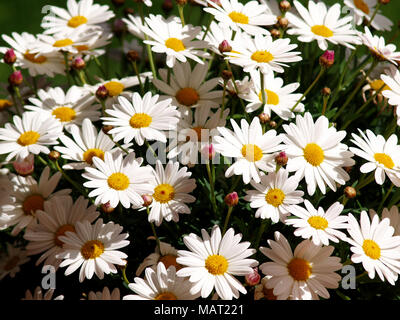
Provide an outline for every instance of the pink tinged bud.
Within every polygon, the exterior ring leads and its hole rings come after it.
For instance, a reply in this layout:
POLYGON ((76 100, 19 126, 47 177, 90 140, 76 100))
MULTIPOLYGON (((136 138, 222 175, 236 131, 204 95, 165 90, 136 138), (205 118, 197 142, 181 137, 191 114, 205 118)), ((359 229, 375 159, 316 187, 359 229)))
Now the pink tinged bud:
POLYGON ((23 77, 21 71, 18 70, 18 71, 13 72, 9 77, 8 82, 9 80, 10 85, 15 86, 19 86, 23 81, 23 77))
POLYGON ((147 207, 151 205, 153 201, 153 199, 151 195, 142 195, 142 198, 144 202, 143 205, 145 207, 147 207))
POLYGON ((72 67, 77 70, 81 70, 85 68, 86 67, 86 63, 85 62, 81 57, 76 57, 78 58, 75 58, 72 64, 72 67))
POLYGON ((326 50, 320 58, 319 61, 321 66, 328 68, 332 66, 334 62, 334 60, 335 52, 332 50, 326 50))
POLYGON ((15 63, 17 58, 13 49, 8 49, 5 54, 3 59, 5 63, 11 65, 15 63))
POLYGON ((96 92, 96 97, 101 100, 103 100, 107 99, 109 95, 109 91, 107 89, 104 85, 100 85, 102 86, 99 86, 96 92))
POLYGON ((224 200, 226 204, 230 207, 236 206, 238 204, 239 198, 237 192, 232 192, 225 196, 224 200))
POLYGON ((106 203, 101 205, 101 210, 105 213, 111 213, 113 212, 115 208, 113 208, 110 204, 110 202, 108 202, 106 203))
POLYGON ((232 48, 227 40, 223 40, 219 46, 219 48, 218 46, 220 52, 222 53, 227 52, 231 52, 232 50, 232 48))
POLYGON ((113 24, 113 30, 114 34, 118 37, 122 35, 126 30, 126 26, 124 22, 120 19, 115 19, 115 20, 113 24))
POLYGON ((25 158, 21 160, 17 160, 13 162, 13 166, 15 170, 19 175, 23 176, 27 176, 32 174, 34 170, 34 155, 32 154, 31 154, 25 158))
POLYGON ((288 161, 288 157, 286 153, 283 151, 281 152, 275 157, 275 162, 276 160, 277 165, 281 166, 285 166, 286 165, 288 161))
POLYGON ((214 146, 211 144, 204 146, 202 150, 201 151, 202 155, 207 159, 212 160, 215 156, 216 152, 214 146))
POLYGON ((261 278, 260 274, 258 272, 258 268, 256 267, 252 269, 254 270, 253 271, 245 275, 245 281, 247 285, 251 286, 255 286, 260 283, 261 278))

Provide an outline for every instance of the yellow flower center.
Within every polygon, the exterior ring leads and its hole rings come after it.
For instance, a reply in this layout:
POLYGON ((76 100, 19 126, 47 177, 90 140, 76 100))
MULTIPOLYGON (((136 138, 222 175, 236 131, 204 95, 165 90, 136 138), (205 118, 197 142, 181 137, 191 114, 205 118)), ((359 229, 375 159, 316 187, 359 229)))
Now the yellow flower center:
POLYGON ((153 198, 158 202, 163 203, 167 203, 172 200, 173 200, 175 195, 175 191, 174 187, 169 184, 159 184, 154 190, 153 198))
POLYGON ((354 2, 353 0, 355 7, 363 12, 368 15, 370 11, 368 5, 362 0, 354 0, 354 2))
POLYGON ((312 216, 307 220, 311 227, 312 227, 315 229, 325 230, 328 226, 328 222, 324 217, 318 216, 312 216))
POLYGON ((324 153, 321 147, 318 145, 314 143, 310 143, 303 149, 304 157, 307 162, 314 166, 318 166, 323 162, 324 158, 324 153))
POLYGON ((89 49, 89 47, 85 45, 76 45, 78 46, 74 46, 79 52, 84 51, 90 50, 89 49))
POLYGON ((163 263, 166 269, 167 269, 171 266, 173 266, 178 270, 182 268, 182 265, 178 264, 176 261, 176 259, 177 257, 173 255, 163 255, 165 256, 161 256, 158 261, 163 263))
POLYGON ((75 119, 76 115, 76 114, 75 110, 69 107, 59 107, 55 109, 54 109, 52 113, 56 118, 62 122, 69 122, 75 119))
POLYGON ((89 241, 88 241, 82 246, 81 251, 82 256, 87 260, 90 259, 95 259, 102 255, 104 251, 104 245, 101 241, 97 240, 91 240, 89 241))
POLYGON ((94 164, 93 163, 93 157, 97 157, 101 159, 102 160, 104 160, 104 151, 100 149, 94 148, 86 150, 83 155, 83 160, 90 165, 94 164))
POLYGON ((164 292, 159 294, 153 299, 156 300, 178 300, 178 299, 173 293, 169 292, 164 292))
POLYGON ((247 24, 249 23, 249 19, 246 15, 239 12, 233 11, 228 15, 230 17, 233 22, 243 24, 247 24))
POLYGON ((259 63, 267 63, 273 60, 274 58, 274 56, 269 52, 265 50, 263 51, 257 51, 252 54, 251 59, 259 63))
POLYGON ((88 22, 88 19, 86 17, 82 16, 73 16, 68 22, 68 26, 72 28, 77 28, 79 26, 88 22))
MULTIPOLYGON (((267 99, 266 104, 278 105, 279 103, 279 95, 274 92, 267 89, 265 89, 265 91, 267 99)), ((260 101, 263 102, 262 96, 262 92, 260 90, 259 97, 260 101)))
POLYGON ((31 215, 33 216, 37 210, 43 210, 44 208, 44 202, 45 200, 42 195, 30 195, 24 200, 22 205, 22 209, 25 215, 31 215))
POLYGON ((33 53, 29 53, 29 50, 27 50, 24 55, 24 58, 29 61, 33 63, 42 64, 46 62, 47 60, 47 58, 43 56, 34 57, 38 54, 37 53, 31 54, 33 53))
POLYGON ((4 99, 0 99, 0 111, 1 111, 7 108, 12 106, 13 104, 10 100, 4 99))
POLYGON ((333 31, 331 30, 327 27, 323 25, 313 25, 315 26, 311 27, 311 31, 315 34, 323 37, 328 38, 333 36, 333 31))
POLYGON ((124 88, 124 85, 116 81, 111 81, 105 84, 104 85, 108 91, 110 97, 118 96, 119 95, 123 92, 124 88))
POLYGON ((227 271, 228 267, 228 262, 226 258, 220 255, 211 255, 206 259, 205 263, 205 267, 208 271, 210 273, 213 275, 222 275, 227 271))
POLYGON ((14 256, 10 258, 4 266, 3 268, 5 271, 9 271, 15 268, 20 260, 21 259, 17 256, 14 256))
POLYGON ((378 163, 383 164, 386 168, 391 169, 393 168, 395 164, 390 156, 384 153, 375 153, 374 158, 378 163))
POLYGON ((383 89, 381 91, 387 90, 391 90, 391 88, 385 84, 383 80, 379 79, 375 79, 377 80, 373 80, 370 84, 371 88, 375 91, 378 91, 383 85, 383 89))
POLYGON ((55 234, 54 240, 55 244, 59 247, 62 247, 64 242, 59 239, 60 236, 64 236, 67 231, 74 232, 75 232, 75 230, 74 226, 69 224, 65 224, 58 228, 58 229, 55 234))
POLYGON ((270 189, 265 196, 265 199, 267 203, 275 207, 277 207, 282 204, 285 198, 285 194, 284 193, 281 189, 275 188, 274 189, 270 189))
POLYGON ((53 45, 53 47, 63 47, 68 46, 74 43, 71 39, 67 38, 68 39, 57 40, 53 45))
POLYGON ((152 122, 152 117, 144 113, 138 113, 136 114, 135 114, 131 117, 130 122, 131 127, 136 128, 138 128, 149 127, 152 122))
POLYGON ((380 258, 381 254, 381 250, 379 246, 376 242, 372 240, 367 239, 365 240, 364 241, 362 247, 363 249, 365 254, 372 259, 374 259, 375 260, 380 258))
POLYGON ((166 47, 173 50, 177 52, 182 51, 186 49, 183 43, 180 39, 174 38, 170 38, 165 41, 165 43, 166 47))
POLYGON ((114 173, 109 176, 107 180, 109 187, 116 190, 121 191, 126 189, 129 187, 130 181, 128 177, 124 174, 119 172, 118 173, 114 173))
POLYGON ((199 101, 200 97, 196 90, 192 88, 188 87, 187 88, 183 88, 179 90, 176 94, 176 98, 179 103, 181 104, 189 107, 194 105, 199 101))
POLYGON ((251 144, 247 144, 242 147, 241 152, 243 156, 247 160, 251 162, 255 162, 259 161, 262 157, 263 155, 262 151, 257 145, 251 144))
POLYGON ((17 141, 17 143, 21 145, 21 146, 25 146, 34 144, 39 140, 40 136, 40 134, 34 131, 28 131, 21 134, 17 141))
POLYGON ((300 258, 293 258, 289 263, 287 266, 290 276, 296 281, 305 281, 310 277, 312 273, 312 269, 308 261, 305 260, 300 258))

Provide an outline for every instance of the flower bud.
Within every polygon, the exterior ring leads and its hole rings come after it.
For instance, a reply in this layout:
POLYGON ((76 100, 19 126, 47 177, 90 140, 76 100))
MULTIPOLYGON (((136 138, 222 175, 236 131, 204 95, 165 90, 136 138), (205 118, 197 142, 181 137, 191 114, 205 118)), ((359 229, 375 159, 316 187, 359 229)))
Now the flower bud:
POLYGON ((126 32, 126 26, 124 22, 120 19, 115 19, 113 24, 113 28, 112 28, 115 35, 118 37, 122 36, 122 34, 126 32))
POLYGON ((327 68, 331 67, 334 63, 334 58, 335 52, 332 50, 327 50, 322 54, 324 55, 320 56, 319 62, 321 66, 327 68))
POLYGON ((153 201, 153 197, 150 195, 142 195, 142 198, 144 202, 143 205, 145 207, 147 207, 151 205, 153 201))
POLYGON ((57 161, 60 157, 61 156, 59 152, 54 150, 52 151, 48 154, 48 158, 52 161, 57 161))
POLYGON ((227 194, 224 199, 225 203, 230 207, 236 206, 238 204, 239 198, 237 192, 233 192, 228 194, 227 194))
POLYGON ((271 121, 270 120, 269 125, 271 128, 276 128, 277 127, 277 123, 275 121, 271 121))
POLYGON ((263 112, 264 113, 259 114, 258 116, 260 120, 261 125, 262 124, 266 124, 266 123, 270 122, 271 118, 269 115, 263 112))
POLYGON ((183 6, 187 4, 187 0, 176 0, 177 4, 181 6, 183 6))
POLYGON ((124 16, 127 17, 130 15, 133 15, 134 13, 134 9, 132 8, 126 7, 128 8, 124 8, 124 16))
POLYGON ((137 51, 133 50, 129 50, 127 54, 127 58, 129 61, 136 62, 140 60, 139 53, 137 51))
POLYGON ((19 86, 23 81, 23 77, 21 71, 18 71, 20 70, 14 72, 9 76, 8 80, 10 85, 13 86, 19 86))
POLYGON ((232 77, 233 75, 231 71, 227 70, 223 70, 221 75, 222 77, 225 81, 229 81, 232 77))
POLYGON ((357 192, 355 188, 350 186, 347 186, 344 190, 344 192, 345 196, 349 199, 355 198, 357 194, 357 192))
POLYGON ((291 9, 291 5, 289 1, 285 0, 281 1, 280 0, 279 7, 281 11, 282 12, 286 12, 290 10, 291 9))
POLYGON ((100 85, 102 86, 99 86, 96 92, 96 97, 100 100, 104 100, 108 98, 109 94, 108 90, 107 89, 104 85, 100 85))
POLYGON ((102 212, 107 213, 107 214, 111 213, 116 209, 112 207, 111 206, 109 200, 107 203, 103 204, 101 204, 101 208, 102 212))
POLYGON ((6 64, 12 65, 16 62, 17 58, 13 49, 8 49, 4 55, 3 59, 6 64))
POLYGON ((289 20, 285 17, 278 17, 278 25, 282 28, 284 29, 287 28, 288 24, 289 24, 289 20))
POLYGON ((331 89, 329 87, 325 87, 321 90, 321 94, 324 96, 330 96, 331 92, 331 89))
POLYGON ((174 6, 173 2, 171 1, 173 0, 164 0, 163 5, 162 3, 162 8, 164 11, 164 12, 168 13, 172 11, 174 6))
POLYGON ((283 151, 282 152, 278 152, 280 153, 275 157, 275 162, 276 160, 277 165, 281 166, 285 166, 287 163, 288 162, 288 158, 287 154, 283 151))
POLYGON ((227 40, 223 40, 220 44, 218 48, 221 53, 227 52, 231 52, 232 50, 232 48, 227 40))
POLYGON ((245 281, 247 285, 251 286, 255 286, 260 282, 261 278, 260 274, 258 272, 258 268, 256 267, 252 269, 254 270, 253 271, 245 275, 245 281))
POLYGON ((281 33, 280 30, 276 29, 272 29, 270 32, 272 37, 276 39, 280 37, 281 33))
POLYGON ((108 132, 114 128, 112 125, 104 125, 102 128, 103 133, 108 134, 108 132))
POLYGON ((81 70, 85 68, 86 67, 86 63, 85 62, 81 57, 78 57, 74 59, 72 64, 72 68, 76 70, 81 70))
POLYGON ((19 175, 23 176, 27 176, 32 174, 34 170, 34 156, 33 154, 29 154, 27 157, 21 160, 17 160, 12 163, 15 170, 19 175))
POLYGON ((390 0, 378 0, 378 2, 384 5, 391 3, 390 2, 390 0))
POLYGON ((215 157, 216 151, 212 143, 208 145, 204 146, 201 151, 201 152, 204 157, 205 158, 211 160, 215 157))
POLYGON ((125 4, 125 0, 112 0, 112 3, 117 7, 119 7, 125 4))

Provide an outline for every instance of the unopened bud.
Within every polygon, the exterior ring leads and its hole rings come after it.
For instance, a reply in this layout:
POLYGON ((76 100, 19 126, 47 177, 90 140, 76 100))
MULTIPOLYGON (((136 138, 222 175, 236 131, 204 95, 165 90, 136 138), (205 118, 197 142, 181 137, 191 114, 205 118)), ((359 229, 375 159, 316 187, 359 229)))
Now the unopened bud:
POLYGON ((215 157, 216 151, 212 143, 208 145, 204 146, 201 151, 201 152, 204 157, 205 158, 211 160, 215 157))
POLYGON ((102 212, 107 213, 107 214, 111 213, 116 209, 111 206, 109 200, 107 203, 103 204, 101 204, 101 208, 102 212))
POLYGON ((350 186, 347 186, 344 190, 344 192, 345 196, 349 199, 355 198, 357 194, 357 192, 355 188, 350 186))
POLYGON ((17 58, 13 49, 8 49, 4 55, 3 59, 6 64, 12 65, 16 62, 17 58))
POLYGON ((275 121, 271 121, 270 120, 269 125, 271 128, 276 128, 277 127, 277 123, 275 121))
POLYGON ((227 194, 224 199, 224 202, 230 207, 236 206, 238 204, 239 198, 237 192, 233 192, 228 194, 227 194))
POLYGON ((253 268, 252 272, 249 273, 245 275, 245 281, 247 285, 251 286, 255 286, 260 282, 261 278, 260 274, 258 272, 258 268, 256 267, 254 268, 253 268))
POLYGON ((108 134, 108 132, 114 128, 112 125, 104 125, 102 128, 103 133, 108 134))
POLYGON ((258 116, 260 120, 261 125, 262 124, 266 124, 266 123, 270 122, 271 118, 269 115, 263 112, 264 113, 259 114, 258 116))
POLYGON ((276 29, 272 29, 270 32, 272 37, 276 39, 277 38, 279 38, 281 34, 280 30, 276 29))
POLYGON ((81 70, 85 68, 86 67, 86 63, 85 62, 81 57, 78 57, 74 59, 72 64, 72 68, 76 70, 81 70))
POLYGON ((48 158, 52 161, 57 161, 60 157, 61 156, 59 152, 54 150, 52 151, 48 154, 48 158))
POLYGON ((164 0, 163 4, 162 5, 162 9, 167 13, 171 12, 173 9, 174 5, 172 1, 173 0, 164 0))
POLYGON ((321 90, 321 94, 324 96, 330 96, 331 94, 331 89, 329 87, 325 87, 321 90))
POLYGON ((120 19, 115 19, 113 25, 113 30, 114 34, 118 37, 122 36, 122 34, 126 32, 126 26, 124 22, 120 19))
POLYGON ((281 1, 280 0, 279 7, 281 11, 282 12, 286 12, 290 10, 291 9, 291 5, 289 1, 285 0, 281 1))
POLYGON ((104 85, 103 85, 99 86, 99 87, 96 92, 96 97, 100 100, 104 100, 108 98, 109 97, 109 93, 107 89, 104 85))
POLYGON ((130 50, 129 52, 128 50, 127 56, 128 60, 134 62, 136 62, 140 60, 140 57, 138 52, 134 50, 130 50))
POLYGON ((225 81, 229 81, 232 77, 233 75, 231 71, 227 70, 223 70, 221 75, 222 77, 225 81))
POLYGON ((17 70, 19 71, 15 71, 9 76, 8 80, 10 85, 13 86, 19 86, 23 81, 23 77, 21 71, 17 70))
POLYGON ((130 15, 133 15, 134 13, 134 9, 132 8, 126 7, 128 8, 124 8, 124 16, 127 17, 130 15))
POLYGON ((322 54, 324 55, 320 56, 319 62, 322 67, 327 68, 331 67, 334 63, 334 58, 335 52, 332 50, 327 50, 322 54))
POLYGON ((181 6, 183 6, 187 4, 187 0, 176 0, 176 3, 181 6))
POLYGON ((125 0, 112 0, 112 3, 117 7, 119 7, 125 4, 125 0))
POLYGON ((151 205, 153 201, 153 197, 150 195, 142 195, 142 198, 144 202, 143 205, 145 207, 147 207, 151 205))
POLYGON ((384 5, 388 4, 389 2, 390 4, 390 0, 378 0, 378 2, 384 5))
POLYGON ((15 170, 18 174, 18 175, 25 176, 31 175, 34 171, 34 156, 35 155, 31 154, 25 158, 21 160, 17 160, 12 163, 15 170))
POLYGON ((285 166, 286 165, 288 161, 288 157, 286 153, 283 151, 281 152, 275 157, 275 162, 276 160, 277 165, 281 166, 285 166))
POLYGON ((232 50, 232 48, 227 40, 223 40, 220 44, 218 48, 221 53, 227 52, 231 52, 232 50))
POLYGON ((288 24, 289 24, 289 20, 285 17, 278 17, 278 25, 282 28, 284 29, 287 28, 288 24))

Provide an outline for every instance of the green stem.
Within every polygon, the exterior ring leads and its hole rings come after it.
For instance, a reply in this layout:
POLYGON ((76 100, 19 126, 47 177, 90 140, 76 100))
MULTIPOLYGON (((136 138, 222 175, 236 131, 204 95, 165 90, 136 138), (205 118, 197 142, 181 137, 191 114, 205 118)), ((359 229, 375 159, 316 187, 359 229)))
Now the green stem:
MULTIPOLYGON (((154 236, 156 240, 157 246, 159 250, 159 252, 161 252, 160 243, 160 241, 158 237, 153 223, 150 222, 151 228, 154 236)), ((148 217, 150 213, 150 209, 149 206, 146 207, 147 211, 147 212, 148 217)))
POLYGON ((87 82, 85 78, 84 73, 82 70, 79 70, 78 73, 80 80, 84 86, 84 84, 87 84, 87 82))
POLYGON ((264 106, 266 102, 265 91, 264 77, 262 72, 261 71, 260 69, 260 78, 261 86, 262 102, 262 106, 264 110, 264 106))
POLYGON ((71 84, 71 81, 69 67, 68 56, 68 52, 65 52, 63 51, 65 67, 65 70, 67 78, 68 86, 72 85, 71 84))
POLYGON ((93 58, 93 59, 98 67, 102 74, 104 79, 107 79, 107 77, 106 73, 101 64, 99 60, 95 55, 93 58))
POLYGON ((378 208, 378 211, 376 212, 380 212, 384 204, 391 192, 394 186, 394 184, 392 183, 390 188, 385 195, 380 204, 378 208))
POLYGON ((48 163, 39 155, 37 155, 37 159, 38 158, 41 163, 42 161, 42 164, 45 164, 43 165, 48 166, 48 163))
POLYGON ((254 246, 254 248, 258 249, 260 244, 261 238, 265 230, 265 229, 270 222, 270 219, 263 219, 263 220, 259 229, 256 240, 254 246))
POLYGON ((235 90, 235 91, 243 109, 245 113, 246 118, 248 119, 249 117, 246 111, 245 110, 245 106, 243 101, 239 96, 239 92, 235 79, 232 69, 228 60, 225 60, 227 68, 231 72, 232 76, 232 80, 235 90))
POLYGON ((178 5, 178 9, 182 25, 183 26, 185 26, 184 11, 184 5, 178 5))
POLYGON ((58 162, 59 161, 54 161, 55 165, 57 169, 68 182, 73 186, 83 195, 86 197, 87 195, 87 193, 83 188, 70 178, 60 166, 58 162))
POLYGON ((368 178, 365 179, 361 181, 360 182, 356 187, 357 192, 358 191, 362 188, 363 188, 373 181, 374 181, 375 175, 374 177, 374 173, 371 173, 368 178))
POLYGON ((214 15, 210 15, 210 16, 207 26, 205 33, 203 35, 202 40, 204 40, 210 29, 211 24, 214 19, 214 15))
POLYGON ((132 65, 135 72, 137 76, 141 92, 142 92, 143 95, 144 92, 144 88, 141 80, 140 75, 136 61, 132 61, 132 65))
POLYGON ((231 214, 233 210, 233 206, 229 206, 228 209, 228 211, 224 224, 222 235, 224 235, 226 231, 227 227, 231 214))
POLYGON ((228 193, 230 193, 235 190, 235 189, 240 181, 242 176, 239 175, 235 177, 235 180, 232 185, 228 193))
POLYGON ((370 26, 373 20, 378 12, 379 8, 380 8, 381 4, 378 0, 377 3, 377 4, 375 9, 369 21, 368 22, 367 27, 371 27, 370 26))
MULTIPOLYGON (((21 103, 22 111, 23 109, 24 103, 20 92, 19 87, 15 86, 13 88, 19 101, 21 103)), ((19 107, 18 103, 15 103, 16 108, 17 112, 20 116, 22 116, 21 109, 19 107)))
POLYGON ((324 96, 323 99, 323 106, 322 113, 320 114, 325 115, 326 110, 327 106, 327 103, 329 99, 329 96, 324 96))
POLYGON ((225 108, 225 102, 226 90, 227 80, 224 80, 223 94, 222 99, 222 103, 220 117, 222 120, 224 110, 225 108))
POLYGON ((214 170, 211 170, 210 163, 207 162, 206 165, 208 175, 210 186, 210 193, 211 193, 210 197, 214 214, 217 214, 217 210, 215 194, 214 180, 213 173, 214 170))
POLYGON ((122 274, 124 282, 128 285, 130 284, 129 280, 127 279, 126 272, 126 266, 122 268, 122 274))
POLYGON ((147 140, 145 140, 146 146, 150 149, 153 154, 154 157, 157 158, 157 155, 147 140))

